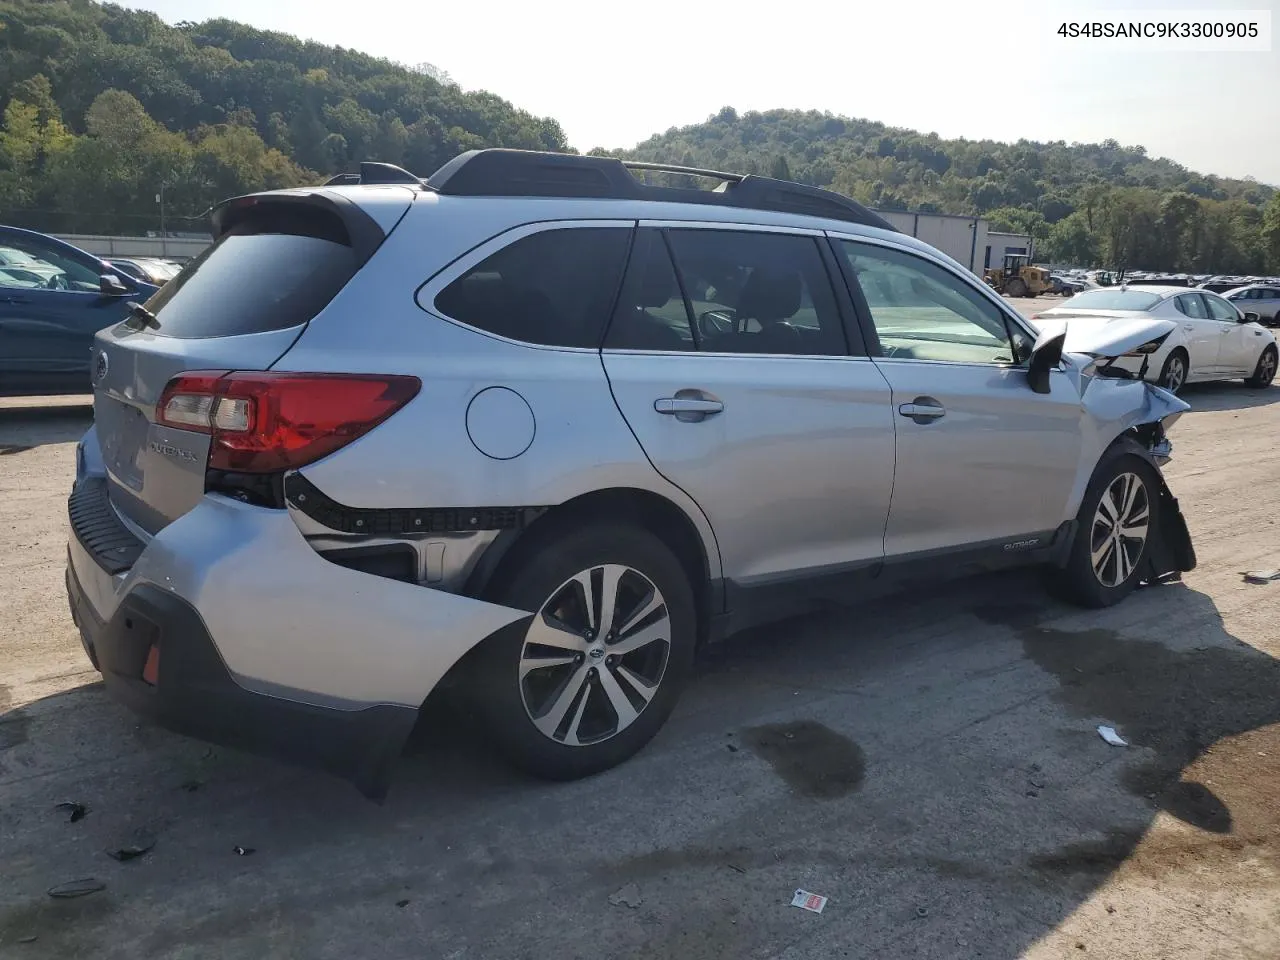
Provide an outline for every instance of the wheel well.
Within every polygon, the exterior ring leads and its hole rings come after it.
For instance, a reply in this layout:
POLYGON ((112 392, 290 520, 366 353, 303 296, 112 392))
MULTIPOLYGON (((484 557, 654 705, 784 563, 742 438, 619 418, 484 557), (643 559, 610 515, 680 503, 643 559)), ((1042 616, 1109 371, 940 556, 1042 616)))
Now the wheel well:
POLYGON ((612 488, 582 495, 551 508, 523 530, 493 542, 464 589, 468 595, 480 597, 500 582, 525 558, 545 543, 571 529, 601 521, 628 521, 657 536, 677 557, 686 571, 694 591, 700 627, 700 639, 705 637, 713 607, 708 559, 700 534, 683 510, 661 495, 637 488, 612 488))

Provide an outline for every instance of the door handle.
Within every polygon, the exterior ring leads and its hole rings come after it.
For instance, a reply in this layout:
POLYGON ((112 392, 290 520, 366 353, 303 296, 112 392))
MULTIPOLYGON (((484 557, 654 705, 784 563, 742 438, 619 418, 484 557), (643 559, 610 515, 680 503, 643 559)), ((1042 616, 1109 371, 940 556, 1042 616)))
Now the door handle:
POLYGON ((724 408, 722 401, 712 399, 698 398, 671 397, 654 400, 654 408, 657 413, 668 415, 695 414, 705 416, 712 415, 722 412, 724 408))
POLYGON ((944 417, 946 412, 944 407, 937 401, 930 397, 917 397, 913 402, 901 404, 898 408, 899 415, 912 419, 916 424, 926 424, 944 417))

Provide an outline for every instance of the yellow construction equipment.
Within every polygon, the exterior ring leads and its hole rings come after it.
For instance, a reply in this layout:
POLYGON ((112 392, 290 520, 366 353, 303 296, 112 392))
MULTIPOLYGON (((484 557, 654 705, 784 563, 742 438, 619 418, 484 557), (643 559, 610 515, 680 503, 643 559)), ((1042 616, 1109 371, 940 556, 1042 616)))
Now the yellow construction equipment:
POLYGON ((1030 265, 1028 254, 1005 254, 1003 267, 988 268, 984 270, 983 280, 999 293, 1012 297, 1035 297, 1052 289, 1050 272, 1046 269, 1030 265))

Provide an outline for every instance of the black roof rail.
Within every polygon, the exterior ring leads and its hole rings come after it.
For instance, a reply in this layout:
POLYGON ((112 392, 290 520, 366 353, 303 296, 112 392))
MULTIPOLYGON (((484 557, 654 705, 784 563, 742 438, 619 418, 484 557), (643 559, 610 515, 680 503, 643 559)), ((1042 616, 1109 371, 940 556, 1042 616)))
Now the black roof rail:
POLYGON ((550 197, 647 200, 692 203, 800 214, 861 224, 897 232, 891 223, 854 200, 820 188, 748 174, 738 174, 661 164, 624 161, 617 158, 503 149, 466 151, 445 164, 425 181, 426 186, 443 195, 467 196, 550 197), (721 181, 714 190, 648 185, 631 175, 631 169, 687 175, 721 181))
POLYGON ((408 171, 388 163, 367 161, 359 163, 359 173, 341 173, 326 181, 324 186, 385 184, 410 184, 422 187, 423 181, 408 171))

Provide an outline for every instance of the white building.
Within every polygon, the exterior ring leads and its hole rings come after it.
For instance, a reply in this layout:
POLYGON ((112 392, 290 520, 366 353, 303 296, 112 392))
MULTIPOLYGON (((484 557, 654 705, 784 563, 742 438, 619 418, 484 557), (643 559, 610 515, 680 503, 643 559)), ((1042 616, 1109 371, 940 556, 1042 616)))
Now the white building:
POLYGON ((934 246, 980 276, 985 267, 1002 265, 1005 253, 1033 253, 1032 237, 992 231, 984 218, 941 214, 878 210, 879 214, 901 231, 934 246))

